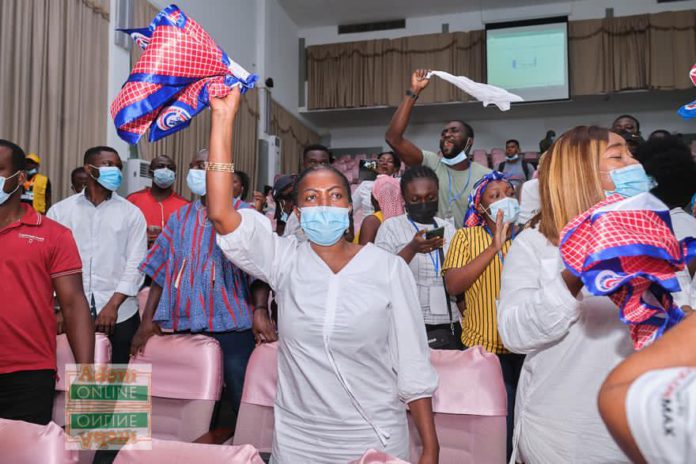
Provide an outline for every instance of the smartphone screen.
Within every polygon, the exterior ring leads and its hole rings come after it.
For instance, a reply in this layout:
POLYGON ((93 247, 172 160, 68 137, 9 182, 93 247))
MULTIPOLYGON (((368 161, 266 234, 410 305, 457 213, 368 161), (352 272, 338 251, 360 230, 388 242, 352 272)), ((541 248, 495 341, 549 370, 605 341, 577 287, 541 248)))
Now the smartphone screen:
POLYGON ((437 237, 444 238, 444 226, 443 226, 426 232, 425 237, 427 239, 431 239, 437 237))

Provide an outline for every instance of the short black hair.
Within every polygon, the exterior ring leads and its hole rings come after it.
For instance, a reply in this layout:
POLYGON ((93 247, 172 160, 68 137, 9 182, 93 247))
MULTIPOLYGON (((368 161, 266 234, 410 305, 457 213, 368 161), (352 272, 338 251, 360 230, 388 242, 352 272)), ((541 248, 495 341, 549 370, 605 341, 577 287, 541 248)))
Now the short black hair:
POLYGON ((658 129, 654 131, 649 135, 648 140, 652 140, 656 138, 667 137, 673 136, 672 135, 668 130, 662 129, 658 129))
POLYGON ((304 170, 295 181, 293 189, 293 199, 296 206, 298 204, 299 190, 300 185, 309 174, 323 170, 327 170, 334 173, 335 175, 339 177, 348 197, 349 203, 352 204, 352 197, 350 184, 345 175, 332 166, 328 165, 317 165, 304 170))
POLYGON ((118 152, 114 148, 107 146, 96 146, 90 148, 85 151, 83 159, 83 164, 90 164, 93 157, 104 151, 108 152, 112 152, 118 156, 118 152))
POLYGON ((401 161, 399 157, 392 151, 387 151, 380 153, 377 157, 378 160, 381 157, 386 154, 391 155, 394 160, 394 165, 398 172, 401 168, 401 161))
POLYGON ((439 180, 434 170, 427 166, 423 165, 418 165, 406 169, 400 181, 400 187, 403 198, 406 198, 406 188, 411 182, 418 178, 432 179, 439 188, 439 180))
POLYGON ((321 144, 312 144, 307 146, 306 146, 303 151, 303 158, 306 156, 308 152, 313 151, 322 151, 326 152, 329 156, 330 160, 332 156, 331 153, 327 147, 321 144))
POLYGON ((506 145, 510 143, 514 143, 519 149, 520 145, 520 144, 518 140, 514 139, 510 139, 506 141, 505 144, 506 145))
POLYGON ((474 131, 471 125, 462 120, 456 119, 449 121, 452 122, 457 122, 459 123, 466 128, 468 137, 474 138, 474 131))
POLYGON ((72 182, 77 174, 83 173, 87 174, 87 172, 83 166, 79 166, 71 171, 71 175, 70 176, 72 182))
POLYGON ((642 144, 636 149, 635 156, 640 161, 648 175, 653 177, 658 184, 651 192, 670 208, 683 207, 688 204, 696 191, 696 164, 687 145, 678 138, 673 136, 650 140, 642 144))
POLYGON ((612 126, 617 121, 624 118, 632 119, 635 123, 637 132, 640 132, 640 124, 637 118, 631 115, 627 114, 623 114, 614 119, 612 126))
POLYGON ((23 149, 16 144, 10 141, 4 139, 0 139, 0 147, 8 148, 11 152, 12 167, 15 172, 25 170, 26 166, 26 155, 23 149))
POLYGON ((240 171, 234 171, 234 175, 238 176, 242 185, 243 190, 241 196, 241 201, 247 201, 249 191, 250 187, 250 179, 247 173, 240 171))

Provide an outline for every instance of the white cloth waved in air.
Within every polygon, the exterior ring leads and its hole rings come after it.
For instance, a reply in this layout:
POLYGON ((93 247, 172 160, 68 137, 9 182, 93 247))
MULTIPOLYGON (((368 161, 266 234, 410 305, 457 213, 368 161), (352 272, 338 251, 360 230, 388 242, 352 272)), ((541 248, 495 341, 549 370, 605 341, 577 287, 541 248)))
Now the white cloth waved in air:
POLYGON ((464 76, 455 76, 443 71, 432 71, 425 77, 429 79, 434 75, 456 86, 479 101, 481 101, 485 107, 491 104, 495 104, 501 111, 509 111, 511 102, 523 102, 523 98, 504 89, 491 85, 476 82, 464 76))

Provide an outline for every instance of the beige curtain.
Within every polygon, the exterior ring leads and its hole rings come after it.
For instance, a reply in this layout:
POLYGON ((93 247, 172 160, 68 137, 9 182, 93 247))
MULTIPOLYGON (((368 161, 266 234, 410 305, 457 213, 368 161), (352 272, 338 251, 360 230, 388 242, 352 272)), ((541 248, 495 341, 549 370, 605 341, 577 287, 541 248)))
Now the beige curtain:
MULTIPOLYGON (((190 126, 154 143, 147 142, 147 135, 143 136, 138 145, 138 150, 142 159, 150 160, 159 155, 166 154, 176 161, 178 173, 174 189, 189 198, 193 198, 185 180, 189 164, 192 158, 200 149, 208 147, 210 135, 210 111, 206 109, 193 118, 190 126)), ((255 88, 243 95, 241 105, 235 123, 233 145, 233 151, 236 170, 243 171, 249 175, 251 180, 251 188, 254 189, 257 176, 257 135, 259 114, 258 107, 258 94, 255 88)))
POLYGON ((281 173, 296 173, 300 171, 301 161, 304 148, 309 145, 319 143, 320 139, 318 134, 306 126, 296 117, 272 99, 271 104, 271 120, 269 134, 278 136, 281 140, 282 145, 281 160, 281 173))
MULTIPOLYGON (((390 40, 385 39, 314 46, 307 48, 308 78, 309 84, 308 105, 310 109, 388 105, 394 106, 399 104, 414 69, 423 68, 446 70, 457 75, 465 75, 477 81, 483 80, 484 48, 484 31, 473 31, 413 36, 390 40)), ((427 103, 468 100, 467 95, 454 87, 435 79, 431 84, 431 90, 422 95, 421 101, 427 103)))
POLYGON ((89 147, 104 144, 106 137, 107 111, 107 85, 109 21, 109 0, 1 0, 0 5, 0 81, 3 91, 0 107, 0 137, 13 141, 29 152, 36 152, 42 159, 41 171, 51 179, 54 203, 70 193, 70 172, 82 163, 83 153, 89 147))
POLYGON ((598 94, 633 89, 656 89, 660 90, 687 89, 692 87, 689 77, 689 70, 696 61, 696 11, 686 11, 569 22, 569 46, 572 95, 598 94))

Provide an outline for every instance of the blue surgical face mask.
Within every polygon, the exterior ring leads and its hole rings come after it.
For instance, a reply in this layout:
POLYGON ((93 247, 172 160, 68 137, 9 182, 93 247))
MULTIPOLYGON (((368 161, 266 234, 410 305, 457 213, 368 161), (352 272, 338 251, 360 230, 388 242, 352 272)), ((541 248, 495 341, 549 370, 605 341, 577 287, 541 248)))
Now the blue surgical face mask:
POLYGON ((489 205, 489 217, 495 223, 497 219, 498 211, 503 210, 503 221, 506 223, 514 223, 518 218, 520 207, 518 200, 510 197, 506 197, 489 205))
POLYGON ((304 207, 300 209, 301 213, 300 221, 301 227, 308 239, 315 244, 322 246, 331 246, 338 242, 342 237, 344 233, 349 226, 349 208, 326 206, 316 206, 312 207, 304 207))
POLYGON ((159 188, 166 189, 172 186, 175 180, 175 172, 168 168, 161 168, 153 170, 153 181, 159 188))
POLYGON ((38 169, 36 168, 34 168, 27 171, 28 178, 29 177, 31 177, 38 173, 38 169))
POLYGON ((286 224, 289 218, 289 214, 287 212, 283 211, 281 211, 280 216, 280 221, 286 224))
POLYGON ((4 204, 19 188, 20 184, 18 183, 15 189, 11 192, 5 192, 4 187, 6 181, 18 175, 20 171, 18 171, 13 174, 7 177, 0 176, 0 204, 4 204))
POLYGON ((464 149, 459 154, 452 158, 447 158, 443 156, 440 160, 442 163, 448 166, 453 166, 462 162, 466 160, 468 157, 466 152, 471 145, 471 138, 468 138, 464 149))
POLYGON ((606 196, 616 193, 626 197, 631 197, 643 193, 648 192, 657 185, 655 180, 648 176, 641 164, 635 164, 609 171, 609 175, 613 182, 615 187, 615 191, 605 191, 606 196))
POLYGON ((98 169, 99 173, 99 177, 95 179, 98 183, 108 190, 112 192, 116 190, 120 187, 122 180, 122 173, 120 169, 116 166, 106 166, 98 167, 91 165, 94 168, 98 169))
POLYGON ((519 154, 517 154, 511 157, 506 157, 506 160, 509 161, 513 162, 518 160, 519 158, 519 154))
POLYGON ((187 184, 190 190, 195 194, 203 197, 206 193, 206 171, 202 169, 190 169, 187 176, 187 184))

